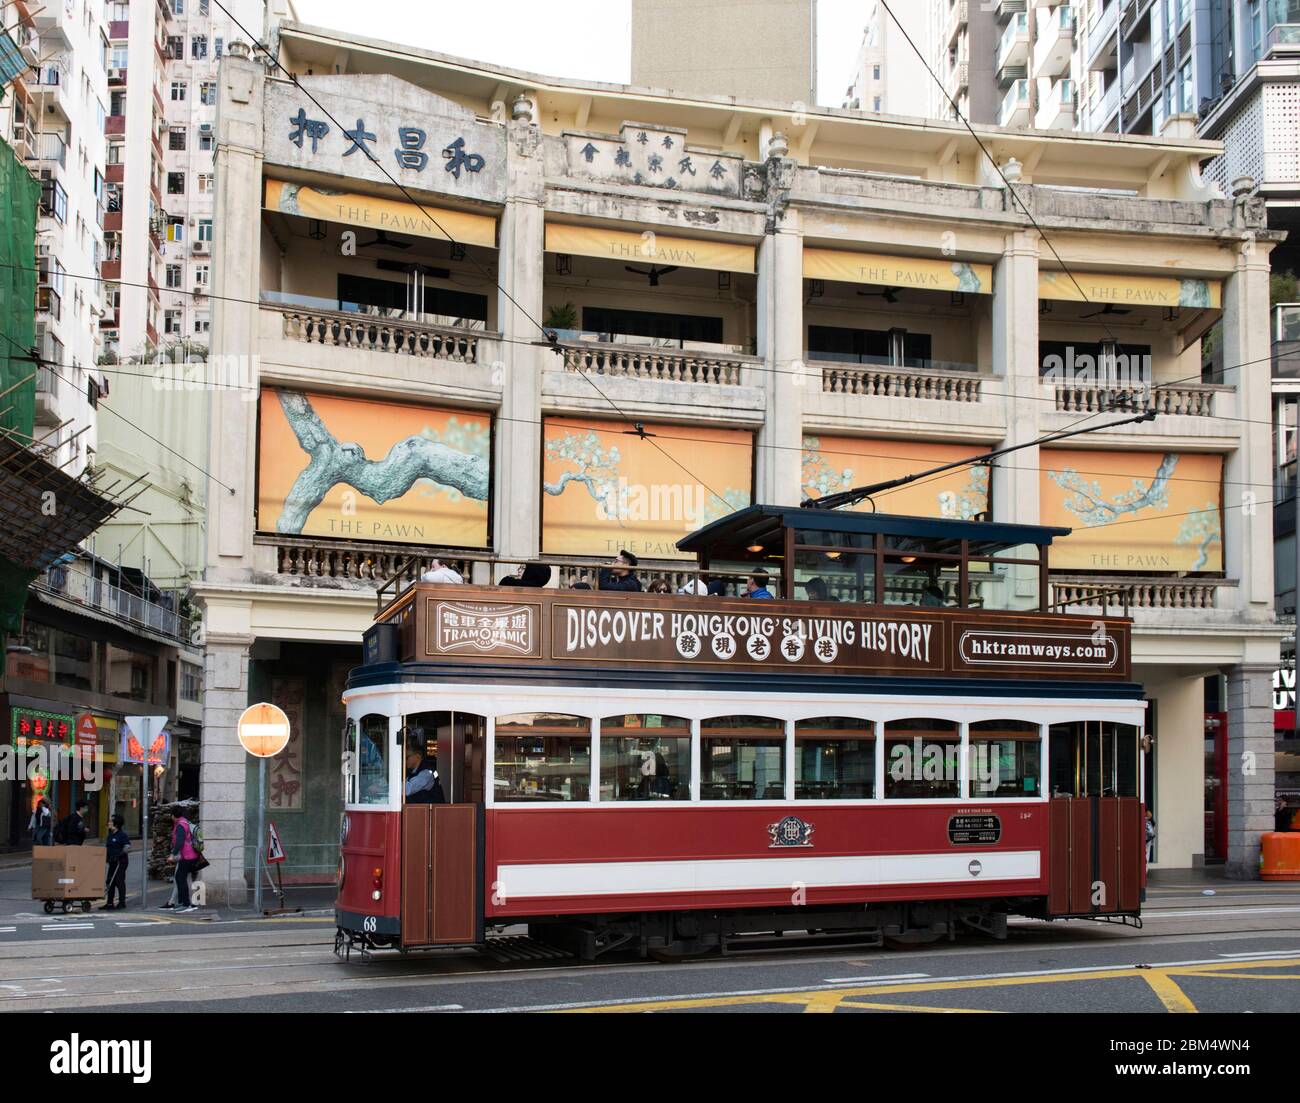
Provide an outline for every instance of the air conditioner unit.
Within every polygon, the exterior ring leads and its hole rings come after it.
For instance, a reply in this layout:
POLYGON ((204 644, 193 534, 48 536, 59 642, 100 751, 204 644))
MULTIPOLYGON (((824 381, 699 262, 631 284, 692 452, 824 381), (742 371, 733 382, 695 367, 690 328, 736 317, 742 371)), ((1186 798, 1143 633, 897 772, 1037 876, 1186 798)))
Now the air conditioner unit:
POLYGON ((193 289, 193 296, 206 296, 207 292, 206 287, 202 285, 195 285, 193 289))
POLYGON ((209 242, 197 240, 192 243, 192 250, 194 254, 209 254, 209 242))
POLYGON ((109 68, 107 75, 109 81, 112 81, 125 79, 126 70, 123 66, 118 68, 109 68))
POLYGON ((213 129, 213 123, 201 123, 198 128, 201 133, 211 133, 213 129))

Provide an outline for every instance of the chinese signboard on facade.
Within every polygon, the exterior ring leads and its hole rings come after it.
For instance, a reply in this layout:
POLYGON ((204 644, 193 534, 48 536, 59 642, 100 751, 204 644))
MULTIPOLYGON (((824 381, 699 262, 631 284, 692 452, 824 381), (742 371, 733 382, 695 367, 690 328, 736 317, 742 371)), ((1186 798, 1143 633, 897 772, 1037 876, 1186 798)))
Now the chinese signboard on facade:
POLYGON ((742 195, 744 164, 741 156, 686 145, 686 130, 623 122, 619 138, 594 134, 566 132, 564 136, 568 174, 619 184, 718 195, 736 198, 742 195))

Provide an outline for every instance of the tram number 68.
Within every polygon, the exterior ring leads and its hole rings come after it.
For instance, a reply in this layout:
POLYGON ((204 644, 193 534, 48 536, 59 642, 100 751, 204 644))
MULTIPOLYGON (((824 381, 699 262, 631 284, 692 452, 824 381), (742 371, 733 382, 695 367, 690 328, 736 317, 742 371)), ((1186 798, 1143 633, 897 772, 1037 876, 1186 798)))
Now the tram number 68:
POLYGON ((366 916, 363 920, 363 931, 367 933, 373 933, 377 931, 377 917, 373 916, 366 916))

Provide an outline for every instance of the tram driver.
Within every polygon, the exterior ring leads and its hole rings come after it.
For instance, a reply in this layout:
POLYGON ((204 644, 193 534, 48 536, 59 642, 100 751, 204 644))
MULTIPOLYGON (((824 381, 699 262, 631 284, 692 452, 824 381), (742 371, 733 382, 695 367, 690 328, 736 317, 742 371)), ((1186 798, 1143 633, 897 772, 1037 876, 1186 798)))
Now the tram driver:
POLYGON ((423 731, 415 728, 408 736, 405 760, 406 771, 405 798, 407 804, 426 804, 445 803, 445 797, 440 781, 435 760, 427 755, 423 731))

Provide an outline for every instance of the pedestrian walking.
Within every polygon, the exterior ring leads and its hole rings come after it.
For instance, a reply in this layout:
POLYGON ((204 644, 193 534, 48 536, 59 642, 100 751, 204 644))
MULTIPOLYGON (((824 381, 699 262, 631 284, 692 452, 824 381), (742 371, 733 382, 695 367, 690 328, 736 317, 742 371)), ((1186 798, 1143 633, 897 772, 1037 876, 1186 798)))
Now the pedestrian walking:
POLYGON ((79 846, 83 845, 90 832, 85 820, 85 816, 89 811, 89 802, 81 801, 76 806, 74 812, 70 814, 55 827, 54 836, 54 844, 59 845, 68 845, 79 846))
POLYGON ((45 798, 41 798, 33 812, 28 826, 33 835, 33 846, 47 846, 52 845, 53 835, 53 814, 49 804, 45 798))
POLYGON ((190 877, 199 862, 200 852, 195 846, 195 829, 183 812, 176 817, 173 833, 172 846, 168 861, 175 862, 174 881, 176 892, 175 912, 180 913, 197 910, 191 902, 190 889, 190 877))
POLYGON ((1156 836, 1156 829, 1152 810, 1147 809, 1145 815, 1146 858, 1148 863, 1153 861, 1154 853, 1154 843, 1156 836))
POLYGON ((105 892, 106 902, 99 910, 123 910, 126 906, 126 874, 129 863, 128 854, 130 847, 129 838, 123 829, 125 820, 121 814, 115 814, 112 818, 113 831, 108 835, 106 842, 106 871, 105 892), (114 906, 113 900, 116 894, 119 902, 114 906))

